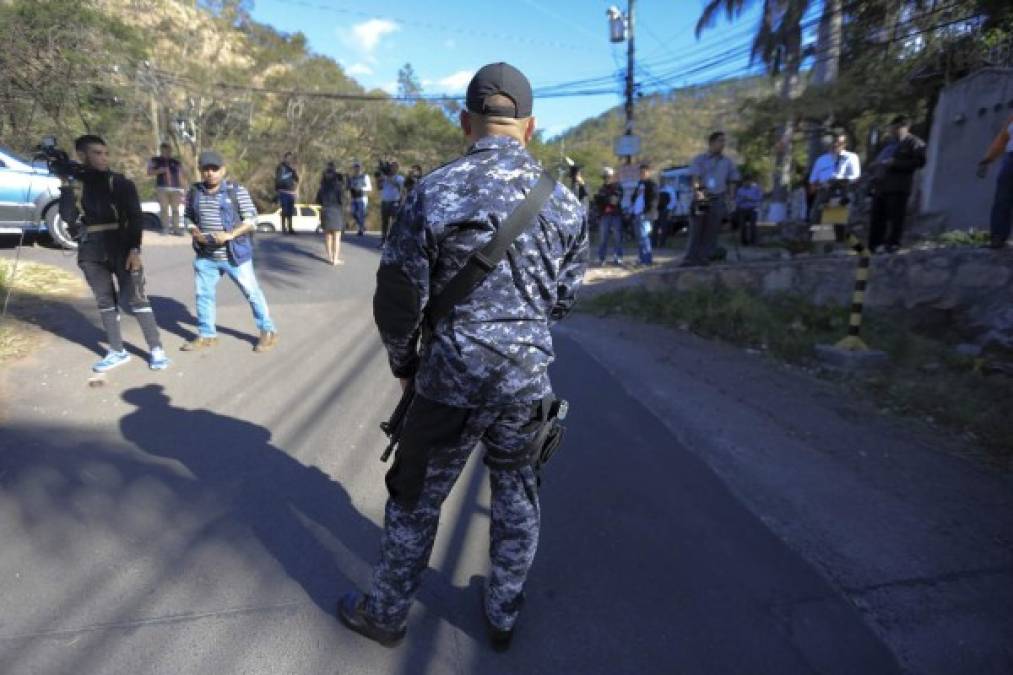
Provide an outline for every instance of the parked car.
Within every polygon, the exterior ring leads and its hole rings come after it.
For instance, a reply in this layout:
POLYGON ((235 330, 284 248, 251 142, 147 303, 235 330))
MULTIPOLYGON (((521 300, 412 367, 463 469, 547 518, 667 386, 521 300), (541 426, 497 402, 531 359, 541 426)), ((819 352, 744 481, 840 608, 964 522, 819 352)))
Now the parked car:
MULTIPOLYGON (((292 221, 293 230, 297 232, 321 232, 321 209, 320 205, 302 204, 297 204, 292 221)), ((281 211, 280 206, 275 212, 259 214, 256 228, 258 232, 281 232, 281 211)))
POLYGON ((58 206, 60 179, 50 174, 47 169, 36 167, 5 149, 0 148, 0 234, 31 235, 48 234, 55 244, 73 250, 78 246, 68 233, 67 224, 60 218, 58 206))
POLYGON ((145 201, 141 203, 141 209, 143 213, 143 225, 144 229, 159 232, 161 231, 161 210, 159 202, 155 201, 145 201))

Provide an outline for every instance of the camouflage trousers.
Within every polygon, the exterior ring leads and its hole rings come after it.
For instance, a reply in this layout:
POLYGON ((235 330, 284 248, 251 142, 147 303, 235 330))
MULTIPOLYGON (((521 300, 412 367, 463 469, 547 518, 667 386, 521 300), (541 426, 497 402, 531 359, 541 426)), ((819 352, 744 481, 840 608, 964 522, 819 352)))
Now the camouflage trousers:
POLYGON ((410 607, 429 562, 437 530, 442 504, 457 480, 474 448, 481 442, 486 446, 491 486, 490 571, 485 598, 487 617, 496 627, 506 631, 514 626, 523 600, 523 588, 537 548, 540 518, 536 475, 531 465, 524 462, 524 452, 537 430, 532 404, 482 409, 453 408, 417 396, 409 412, 395 460, 386 480, 390 497, 386 505, 380 561, 376 566, 365 609, 370 618, 388 629, 398 629, 405 624, 410 607))

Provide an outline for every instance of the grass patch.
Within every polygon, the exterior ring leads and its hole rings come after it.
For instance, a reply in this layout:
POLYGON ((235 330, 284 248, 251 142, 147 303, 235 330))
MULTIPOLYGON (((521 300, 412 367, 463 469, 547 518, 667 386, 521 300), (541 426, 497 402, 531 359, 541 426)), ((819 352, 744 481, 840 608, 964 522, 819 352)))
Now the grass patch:
MULTIPOLYGON (((1009 471, 1013 466, 1013 415, 1009 415, 1008 402, 1013 400, 1013 379, 1000 375, 981 375, 982 362, 955 354, 953 345, 959 338, 933 327, 930 335, 921 333, 925 318, 900 311, 885 313, 867 311, 862 332, 867 343, 890 354, 890 366, 869 376, 847 380, 842 383, 874 398, 884 409, 942 425, 962 433, 988 450, 987 462, 1009 471)), ((815 344, 835 343, 847 333, 848 308, 814 305, 804 299, 793 295, 761 296, 743 289, 695 289, 683 292, 649 291, 639 287, 616 290, 584 298, 578 306, 581 311, 600 316, 618 314, 690 331, 703 337, 764 351, 783 361, 804 366, 816 366, 815 344)))
POLYGON ((941 246, 949 248, 960 247, 981 247, 989 243, 990 239, 990 235, 988 231, 971 229, 973 230, 952 230, 944 232, 937 236, 933 241, 941 246))
POLYGON ((0 260, 0 300, 6 297, 9 289, 13 290, 11 303, 17 301, 19 297, 30 296, 36 298, 63 298, 77 296, 83 287, 83 283, 79 276, 55 266, 20 260, 15 271, 13 259, 0 260))
POLYGON ((0 362, 11 360, 26 355, 34 341, 31 336, 34 329, 29 322, 32 318, 28 315, 45 307, 46 302, 78 296, 84 287, 82 280, 76 275, 57 267, 38 263, 21 261, 15 271, 14 260, 0 260, 0 309, 10 292, 10 299, 7 316, 0 316, 0 362))

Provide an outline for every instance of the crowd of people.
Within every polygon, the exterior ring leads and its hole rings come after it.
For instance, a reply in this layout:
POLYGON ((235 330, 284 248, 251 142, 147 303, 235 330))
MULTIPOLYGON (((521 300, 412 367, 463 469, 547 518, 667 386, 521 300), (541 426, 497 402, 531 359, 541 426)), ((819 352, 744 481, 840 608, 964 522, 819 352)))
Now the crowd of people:
MULTIPOLYGON (((718 238, 724 226, 735 232, 743 247, 759 243, 758 226, 771 195, 763 192, 754 175, 744 172, 725 153, 725 133, 716 130, 709 137, 707 151, 694 157, 689 167, 689 185, 681 189, 677 182, 656 183, 649 162, 641 163, 639 181, 622 184, 613 168, 604 166, 601 186, 588 201, 588 211, 598 237, 597 264, 624 265, 624 239, 636 241, 638 253, 634 266, 653 265, 653 248, 663 245, 674 234, 684 228, 688 234, 683 266, 705 265, 724 256, 718 238)), ((809 224, 854 224, 857 215, 867 227, 867 247, 874 253, 894 253, 902 247, 916 172, 926 164, 926 142, 911 132, 911 118, 900 114, 890 121, 888 133, 864 169, 859 155, 849 150, 849 136, 841 130, 832 133, 826 150, 793 185, 786 213, 788 221, 809 224), (830 207, 845 207, 829 215, 825 212, 830 207), (851 210, 858 203, 864 208, 851 210)), ((990 164, 1001 159, 990 223, 990 248, 1003 248, 1010 236, 1013 192, 1013 116, 990 145, 977 170, 983 178, 990 164)), ((587 192, 577 167, 570 174, 571 188, 582 201, 587 192)))
MULTIPOLYGON (((320 207, 320 229, 324 234, 326 260, 333 265, 343 264, 340 255, 341 233, 354 227, 359 237, 365 234, 371 194, 375 184, 380 200, 380 247, 385 241, 392 222, 405 198, 422 176, 422 166, 414 164, 406 175, 402 175, 397 160, 380 161, 373 176, 363 170, 362 162, 354 161, 348 173, 342 173, 333 161, 327 162, 312 202, 320 207)), ((173 156, 171 144, 161 143, 159 154, 148 161, 147 175, 155 178, 155 188, 160 208, 162 229, 165 234, 185 235, 184 201, 188 186, 182 162, 173 156)), ((292 152, 286 152, 275 169, 274 178, 275 201, 279 204, 280 228, 283 234, 295 234, 294 219, 297 212, 301 181, 292 152)))

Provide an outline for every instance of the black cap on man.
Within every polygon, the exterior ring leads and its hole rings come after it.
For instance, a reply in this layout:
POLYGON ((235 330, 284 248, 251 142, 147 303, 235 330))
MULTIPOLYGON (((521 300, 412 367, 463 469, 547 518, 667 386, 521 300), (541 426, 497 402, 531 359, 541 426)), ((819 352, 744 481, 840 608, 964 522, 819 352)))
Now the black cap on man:
POLYGON ((533 105, 533 97, 530 83, 524 74, 512 65, 502 62, 483 66, 473 77, 467 89, 466 106, 470 112, 493 117, 504 117, 518 119, 531 117, 533 105), (497 95, 504 96, 512 101, 513 105, 490 103, 488 99, 497 95))

